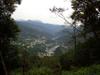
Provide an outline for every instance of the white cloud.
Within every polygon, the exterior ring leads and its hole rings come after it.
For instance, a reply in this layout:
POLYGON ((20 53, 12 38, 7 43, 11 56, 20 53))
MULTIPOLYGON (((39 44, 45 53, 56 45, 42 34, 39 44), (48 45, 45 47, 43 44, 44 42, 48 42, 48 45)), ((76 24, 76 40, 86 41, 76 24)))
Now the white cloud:
POLYGON ((70 9, 71 7, 70 0, 68 0, 65 2, 62 0, 22 0, 22 4, 18 6, 16 10, 13 15, 14 18, 17 19, 22 19, 26 20, 29 19, 36 20, 40 20, 44 22, 50 23, 63 24, 63 21, 58 17, 54 14, 49 11, 49 8, 52 8, 54 6, 68 8, 71 10, 67 10, 69 11, 65 13, 67 14, 65 15, 69 16, 69 14, 73 11, 70 9))

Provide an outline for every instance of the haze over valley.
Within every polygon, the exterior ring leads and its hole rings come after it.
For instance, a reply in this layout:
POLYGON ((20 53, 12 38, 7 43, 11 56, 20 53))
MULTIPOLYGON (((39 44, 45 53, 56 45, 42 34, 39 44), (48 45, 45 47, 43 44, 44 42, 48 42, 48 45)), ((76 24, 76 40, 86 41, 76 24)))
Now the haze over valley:
MULTIPOLYGON (((19 20, 21 21, 16 21, 16 22, 18 25, 20 29, 19 41, 18 44, 19 42, 22 46, 26 47, 25 46, 30 50, 30 49, 33 50, 34 53, 34 49, 32 49, 34 45, 39 44, 45 44, 45 48, 46 47, 44 50, 44 51, 48 49, 48 52, 54 52, 56 49, 57 48, 61 46, 64 47, 66 44, 67 46, 70 44, 68 44, 71 37, 69 33, 69 32, 73 32, 72 31, 71 27, 70 27, 63 25, 52 24, 44 23, 40 21, 24 20, 19 20)), ((37 50, 36 52, 38 52, 37 50)))

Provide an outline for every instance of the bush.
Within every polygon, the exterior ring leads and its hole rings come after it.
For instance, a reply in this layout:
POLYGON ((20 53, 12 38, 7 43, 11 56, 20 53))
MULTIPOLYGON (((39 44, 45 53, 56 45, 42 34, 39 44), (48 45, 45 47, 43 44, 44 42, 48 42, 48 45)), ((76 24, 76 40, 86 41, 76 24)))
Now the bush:
POLYGON ((59 61, 62 68, 62 70, 70 70, 72 68, 70 67, 74 65, 74 51, 75 50, 71 49, 70 50, 61 56, 60 55, 60 60, 59 61))
POLYGON ((62 75, 100 75, 100 65, 94 65, 92 66, 83 68, 85 67, 83 67, 76 71, 77 70, 69 71, 64 71, 63 70, 62 75))
POLYGON ((42 68, 34 68, 30 70, 27 74, 28 75, 53 75, 52 72, 52 70, 48 68, 44 67, 40 67, 42 68))
POLYGON ((74 59, 77 64, 77 65, 82 66, 90 65, 95 64, 99 64, 100 62, 100 40, 97 40, 93 38, 91 38, 89 39, 83 43, 81 43, 77 44, 77 47, 75 51, 75 57, 74 55, 75 58, 74 59))
POLYGON ((22 75, 21 70, 21 68, 14 70, 9 74, 12 75, 22 75))
MULTIPOLYGON (((35 67, 33 68, 27 72, 25 72, 25 75, 53 75, 52 72, 52 70, 46 67, 43 67, 39 68, 35 67)), ((10 75, 23 75, 22 70, 20 69, 16 69, 18 70, 12 71, 10 75)))

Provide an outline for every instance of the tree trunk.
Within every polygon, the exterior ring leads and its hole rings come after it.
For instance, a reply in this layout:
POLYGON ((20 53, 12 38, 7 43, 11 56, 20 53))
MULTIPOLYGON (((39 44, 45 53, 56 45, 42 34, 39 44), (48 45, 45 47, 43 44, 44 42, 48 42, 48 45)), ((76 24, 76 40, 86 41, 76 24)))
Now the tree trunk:
POLYGON ((76 52, 76 50, 77 41, 76 38, 77 40, 76 35, 76 23, 75 26, 73 26, 74 38, 74 48, 76 52))
POLYGON ((0 50, 0 57, 2 66, 4 71, 4 75, 8 75, 6 66, 1 52, 0 50))

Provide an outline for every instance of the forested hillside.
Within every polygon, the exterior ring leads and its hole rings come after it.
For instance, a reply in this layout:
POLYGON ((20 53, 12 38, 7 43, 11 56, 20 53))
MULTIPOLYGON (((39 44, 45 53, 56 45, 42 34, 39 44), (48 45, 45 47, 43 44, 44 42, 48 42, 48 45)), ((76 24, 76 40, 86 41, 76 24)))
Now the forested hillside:
MULTIPOLYGON (((18 40, 17 42, 16 40, 16 44, 22 46, 27 47, 25 48, 29 49, 29 52, 35 52, 34 49, 33 49, 35 45, 40 44, 46 47, 44 49, 43 51, 47 50, 53 52, 53 51, 52 49, 57 46, 57 47, 61 46, 65 46, 66 43, 66 46, 69 46, 69 41, 66 40, 69 40, 73 37, 71 37, 69 32, 73 32, 72 31, 71 27, 67 26, 65 27, 64 25, 60 25, 48 24, 37 21, 27 20, 29 21, 16 21, 17 25, 18 25, 20 30, 20 34, 18 40), (67 32, 66 30, 67 28, 67 32), (67 42, 64 42, 65 41, 67 42)), ((36 52, 39 52, 38 49, 36 52)), ((53 49, 56 50, 56 49, 57 48, 53 49)))
MULTIPOLYGON (((65 25, 61 25, 55 24, 45 23, 41 21, 27 20, 14 20, 12 15, 19 3, 20 4, 21 4, 21 0, 0 0, 0 75, 100 75, 100 1, 98 0, 66 0, 70 2, 69 7, 71 8, 66 9, 62 7, 57 8, 59 7, 54 6, 53 8, 47 9, 53 14, 54 14, 63 20, 65 25), (68 13, 69 9, 73 10, 72 14, 68 17, 63 14, 68 13)), ((23 12, 24 17, 28 17, 30 16, 24 15, 24 12, 23 12)), ((35 12, 36 10, 40 10, 42 9, 37 9, 33 11, 35 12)), ((39 14, 43 15, 41 12, 39 14)), ((69 12, 68 16, 71 13, 69 12)), ((42 2, 45 4, 46 0, 45 2, 42 2)))

